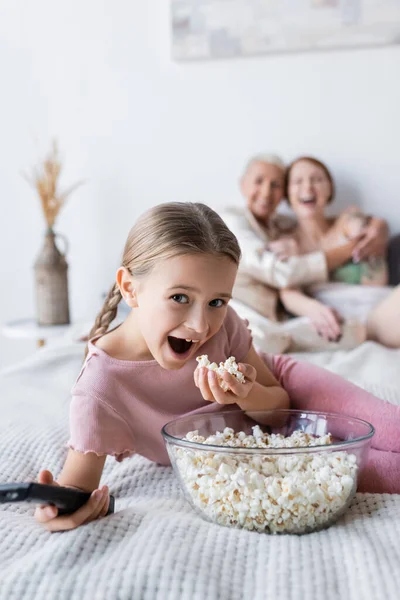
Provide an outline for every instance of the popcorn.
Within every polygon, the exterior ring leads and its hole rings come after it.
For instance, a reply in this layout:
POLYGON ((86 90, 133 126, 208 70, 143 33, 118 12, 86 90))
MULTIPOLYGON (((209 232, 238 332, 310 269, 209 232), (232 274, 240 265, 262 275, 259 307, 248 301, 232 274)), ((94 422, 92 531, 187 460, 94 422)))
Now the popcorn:
POLYGON ((222 379, 222 375, 227 372, 235 376, 240 383, 245 383, 245 378, 243 374, 239 371, 237 363, 235 361, 235 357, 231 356, 224 363, 220 362, 219 367, 216 362, 210 363, 207 355, 202 355, 197 357, 198 367, 207 367, 208 369, 216 372, 218 376, 219 380, 219 385, 225 392, 229 390, 229 387, 226 382, 222 379))
MULTIPOLYGON (((221 525, 242 527, 251 530, 273 533, 302 533, 328 526, 348 505, 356 489, 358 466, 356 456, 345 451, 270 455, 262 454, 246 455, 188 449, 175 446, 168 446, 171 458, 176 464, 185 489, 194 506, 207 518, 221 525)), ((197 431, 189 432, 184 439, 204 444, 237 448, 294 448, 328 445, 333 442, 330 433, 319 437, 299 430, 286 437, 280 434, 267 434, 256 424, 251 435, 234 431, 229 427, 206 438, 197 431)))

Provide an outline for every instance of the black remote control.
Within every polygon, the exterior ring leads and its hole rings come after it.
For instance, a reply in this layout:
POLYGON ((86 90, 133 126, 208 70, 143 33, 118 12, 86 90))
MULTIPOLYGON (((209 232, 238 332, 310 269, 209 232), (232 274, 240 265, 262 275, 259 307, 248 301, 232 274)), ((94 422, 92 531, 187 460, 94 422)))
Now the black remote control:
MULTIPOLYGON (((55 505, 58 509, 58 515, 73 513, 89 500, 91 493, 76 490, 72 488, 35 483, 23 482, 19 483, 0 484, 0 503, 19 502, 33 502, 39 504, 46 504, 55 505)), ((114 512, 115 499, 111 494, 107 515, 114 512)))

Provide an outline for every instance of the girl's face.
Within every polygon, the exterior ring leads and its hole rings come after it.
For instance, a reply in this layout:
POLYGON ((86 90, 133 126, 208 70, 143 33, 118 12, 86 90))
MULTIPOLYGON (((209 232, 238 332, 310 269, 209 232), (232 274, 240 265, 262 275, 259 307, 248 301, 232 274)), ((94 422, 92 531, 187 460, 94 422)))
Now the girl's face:
POLYGON ((251 164, 241 180, 241 190, 243 195, 246 199, 248 208, 257 219, 267 224, 269 218, 272 216, 283 197, 284 189, 284 173, 281 168, 276 165, 260 161, 256 161, 251 164))
POLYGON ((161 260, 145 278, 133 279, 136 306, 132 310, 136 326, 140 333, 140 343, 144 356, 149 359, 154 358, 164 369, 179 369, 190 359, 199 355, 201 346, 218 332, 223 323, 237 272, 237 265, 227 257, 217 257, 210 255, 194 254, 173 257, 161 260))
POLYGON ((332 192, 330 181, 322 168, 306 160, 300 160, 291 168, 288 186, 288 199, 293 210, 298 218, 308 218, 319 215, 323 215, 332 192))

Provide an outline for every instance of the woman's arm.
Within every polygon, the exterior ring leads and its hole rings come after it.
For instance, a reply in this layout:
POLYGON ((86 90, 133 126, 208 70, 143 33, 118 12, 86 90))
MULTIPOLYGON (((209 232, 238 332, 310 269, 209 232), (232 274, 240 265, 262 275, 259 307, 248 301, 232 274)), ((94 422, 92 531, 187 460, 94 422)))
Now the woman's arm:
POLYGON ((342 319, 338 313, 332 308, 327 306, 315 299, 309 297, 300 290, 286 289, 280 291, 280 298, 283 305, 287 311, 297 316, 304 316, 309 318, 314 328, 320 336, 329 341, 337 341, 342 333, 341 326, 342 319))
POLYGON ((265 243, 251 226, 244 215, 227 213, 222 215, 226 223, 238 239, 242 252, 242 257, 240 267, 242 271, 268 286, 279 289, 304 286, 310 284, 328 281, 329 272, 342 265, 351 259, 356 242, 352 241, 340 247, 325 252, 319 251, 299 256, 293 256, 282 262, 273 252, 266 250, 265 243))
POLYGON ((359 240, 353 252, 354 259, 360 261, 366 258, 373 257, 382 257, 386 256, 389 240, 389 228, 387 222, 384 220, 376 217, 372 217, 361 240, 359 240))
POLYGON ((298 316, 309 316, 313 306, 314 300, 301 291, 296 289, 287 289, 289 288, 280 290, 279 295, 281 301, 284 307, 287 311, 293 315, 298 316))
POLYGON ((358 206, 350 206, 341 213, 336 219, 333 228, 341 233, 350 240, 356 241, 352 254, 352 258, 358 261, 372 257, 386 257, 389 238, 389 230, 387 222, 385 220, 365 214, 358 206))
POLYGON ((227 225, 236 236, 239 242, 242 252, 242 257, 240 267, 242 271, 259 281, 273 288, 294 287, 313 283, 324 282, 328 281, 328 271, 325 256, 321 251, 302 256, 295 256, 286 261, 280 261, 273 252, 266 250, 267 240, 257 233, 243 213, 228 211, 221 215, 227 225))
POLYGON ((327 267, 329 272, 334 270, 339 267, 343 265, 347 262, 352 259, 353 253, 357 245, 358 240, 352 240, 342 245, 325 251, 325 255, 327 267))

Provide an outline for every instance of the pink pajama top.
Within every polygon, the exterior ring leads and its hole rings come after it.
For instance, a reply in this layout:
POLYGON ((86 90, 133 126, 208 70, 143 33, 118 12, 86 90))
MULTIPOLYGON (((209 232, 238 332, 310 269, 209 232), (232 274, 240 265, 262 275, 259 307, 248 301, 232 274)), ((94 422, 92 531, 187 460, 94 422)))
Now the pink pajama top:
MULTIPOLYGON (((195 385, 193 375, 197 365, 195 357, 190 360, 179 370, 165 370, 155 360, 141 361, 129 361, 114 359, 95 345, 95 338, 89 342, 89 353, 72 391, 72 399, 70 409, 70 435, 68 447, 84 453, 93 452, 99 455, 112 455, 119 461, 132 454, 137 453, 160 464, 169 464, 169 459, 161 433, 162 427, 168 422, 180 416, 207 411, 227 410, 226 406, 208 402, 203 399, 199 390, 195 385)), ((226 318, 220 330, 201 347, 201 354, 208 354, 210 361, 220 362, 233 355, 238 362, 243 362, 251 346, 251 335, 245 322, 241 320, 232 308, 228 307, 226 318)))

